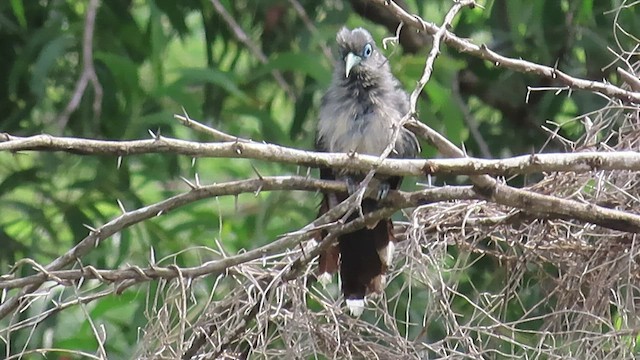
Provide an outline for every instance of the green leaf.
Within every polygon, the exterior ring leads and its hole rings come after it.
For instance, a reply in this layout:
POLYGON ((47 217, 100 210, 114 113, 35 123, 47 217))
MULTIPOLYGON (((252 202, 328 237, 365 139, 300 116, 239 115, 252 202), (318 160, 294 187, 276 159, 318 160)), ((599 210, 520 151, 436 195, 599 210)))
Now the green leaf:
POLYGON ((67 223, 73 234, 74 238, 74 242, 78 242, 84 238, 88 233, 88 231, 84 224, 91 225, 94 223, 90 218, 86 216, 82 210, 72 205, 62 213, 67 223))
POLYGON ((11 4, 14 14, 17 18, 18 22, 23 28, 27 28, 27 23, 25 15, 24 6, 22 0, 11 0, 11 4))
POLYGON ((17 188, 24 186, 28 184, 38 184, 42 180, 39 176, 40 169, 36 167, 37 168, 31 168, 14 172, 7 176, 0 184, 0 196, 1 196, 10 192, 17 188))
POLYGON ((47 84, 46 80, 50 71, 59 59, 64 56, 68 48, 72 46, 74 42, 73 38, 65 35, 62 35, 50 41, 44 46, 32 68, 32 77, 30 83, 30 90, 40 98, 44 97, 47 84))
POLYGON ((291 71, 308 75, 319 83, 321 87, 326 87, 330 83, 331 77, 331 71, 324 62, 322 57, 317 54, 290 52, 276 54, 265 64, 261 67, 253 74, 253 78, 257 78, 269 74, 274 70, 291 71))
POLYGON ((233 76, 226 72, 211 68, 188 68, 179 70, 180 79, 175 82, 172 86, 180 84, 180 86, 185 86, 188 84, 209 83, 217 85, 231 94, 246 101, 249 97, 238 87, 237 82, 238 82, 233 76))
POLYGON ((130 92, 137 91, 139 88, 139 77, 137 64, 133 62, 130 58, 111 53, 101 52, 96 52, 94 56, 96 60, 102 61, 110 70, 117 84, 119 89, 130 92))

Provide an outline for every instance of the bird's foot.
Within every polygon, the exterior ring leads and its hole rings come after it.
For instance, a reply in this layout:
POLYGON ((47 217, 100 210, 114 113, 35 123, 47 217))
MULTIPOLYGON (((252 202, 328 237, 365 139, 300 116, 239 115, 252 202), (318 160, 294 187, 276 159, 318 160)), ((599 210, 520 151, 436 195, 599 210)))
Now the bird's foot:
POLYGON ((357 191, 360 184, 353 179, 353 178, 348 176, 345 180, 346 182, 348 194, 351 195, 355 193, 357 191))
POLYGON ((378 201, 384 200, 387 196, 389 192, 390 188, 390 184, 386 182, 381 182, 378 189, 377 198, 378 201))

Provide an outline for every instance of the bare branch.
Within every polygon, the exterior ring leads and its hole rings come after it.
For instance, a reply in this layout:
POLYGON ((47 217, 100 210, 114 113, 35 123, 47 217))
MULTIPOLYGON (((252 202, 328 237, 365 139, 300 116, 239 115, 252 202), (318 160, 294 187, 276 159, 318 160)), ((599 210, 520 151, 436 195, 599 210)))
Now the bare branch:
MULTIPOLYGON (((447 28, 449 28, 458 12, 464 7, 471 7, 475 6, 475 1, 471 0, 462 0, 458 1, 455 1, 446 15, 441 26, 433 35, 433 44, 426 60, 424 69, 422 75, 410 96, 411 110, 410 116, 417 113, 417 105, 418 99, 422 91, 429 80, 433 71, 433 67, 436 59, 440 53, 440 47, 442 40, 447 33, 447 28)), ((399 6, 394 3, 394 5, 399 6)))
POLYGON ((57 120, 60 131, 64 130, 70 116, 78 107, 88 84, 90 81, 94 90, 94 96, 93 105, 94 117, 98 118, 100 117, 103 92, 102 86, 99 82, 95 71, 93 59, 93 39, 97 10, 100 4, 98 0, 91 0, 87 7, 82 47, 82 57, 83 65, 81 75, 77 82, 71 99, 64 111, 60 115, 57 120))
POLYGON ((170 153, 196 157, 240 158, 279 162, 314 167, 321 166, 365 172, 375 168, 377 173, 393 175, 414 176, 422 176, 430 174, 475 175, 483 174, 504 176, 545 172, 583 172, 603 170, 617 170, 640 171, 640 153, 633 151, 603 152, 554 153, 525 155, 503 159, 460 158, 464 153, 432 129, 426 130, 421 123, 410 121, 407 126, 433 143, 443 155, 455 158, 441 159, 386 159, 381 162, 377 156, 354 154, 356 155, 306 151, 266 143, 250 142, 201 143, 163 137, 156 140, 111 141, 37 135, 29 137, 19 137, 0 133, 0 151, 63 151, 76 154, 121 156, 141 154, 170 153))
MULTIPOLYGON (((525 60, 508 58, 492 51, 485 45, 477 45, 466 39, 460 38, 447 30, 443 37, 445 43, 460 52, 469 54, 485 60, 489 61, 495 65, 516 71, 526 73, 530 73, 556 80, 574 89, 578 89, 597 92, 627 102, 640 103, 640 92, 627 91, 617 86, 607 83, 582 79, 573 77, 555 68, 530 62, 525 60)), ((391 0, 371 0, 373 3, 385 5, 398 19, 408 25, 432 35, 437 34, 440 28, 434 24, 425 21, 416 15, 410 14, 391 0)))

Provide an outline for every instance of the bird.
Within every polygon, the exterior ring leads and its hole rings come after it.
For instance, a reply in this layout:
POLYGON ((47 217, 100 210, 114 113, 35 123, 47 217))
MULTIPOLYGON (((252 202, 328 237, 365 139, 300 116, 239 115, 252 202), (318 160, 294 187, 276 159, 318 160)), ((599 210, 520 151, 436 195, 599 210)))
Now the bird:
MULTIPOLYGON (((400 127, 393 150, 388 156, 398 158, 416 158, 421 150, 416 137, 411 131, 401 126, 400 121, 410 110, 409 97, 391 71, 388 60, 379 50, 370 33, 362 28, 349 29, 343 26, 335 36, 340 56, 334 66, 331 83, 321 100, 316 131, 316 150, 322 152, 381 155, 393 139, 395 130, 400 127)), ((337 243, 320 255, 318 281, 325 286, 332 281, 333 275, 339 270, 342 291, 348 310, 352 316, 359 316, 364 312, 366 296, 382 293, 386 284, 386 272, 391 264, 396 242, 391 219, 383 219, 373 225, 339 236, 337 243)), ((319 212, 319 217, 353 193, 366 174, 346 171, 337 171, 321 166, 320 171, 321 179, 346 181, 347 193, 324 193, 319 212)), ((384 176, 376 174, 371 184, 377 185, 379 190, 377 198, 364 198, 361 204, 363 214, 376 210, 390 189, 398 189, 403 178, 397 176, 384 176)), ((361 215, 357 212, 350 216, 348 222, 361 215)), ((326 237, 326 231, 321 231, 320 238, 326 237)))

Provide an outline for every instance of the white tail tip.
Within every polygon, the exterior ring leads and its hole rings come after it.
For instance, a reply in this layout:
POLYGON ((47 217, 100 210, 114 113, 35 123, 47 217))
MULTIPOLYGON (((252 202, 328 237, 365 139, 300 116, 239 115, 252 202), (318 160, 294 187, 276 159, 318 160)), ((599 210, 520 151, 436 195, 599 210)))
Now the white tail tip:
POLYGON ((364 299, 346 299, 346 304, 348 308, 351 315, 355 317, 358 317, 363 313, 365 304, 364 299))
POLYGON ((389 242, 387 245, 386 261, 386 265, 390 267, 392 263, 393 257, 395 250, 395 244, 393 241, 389 241, 389 242))
POLYGON ((332 276, 330 273, 326 272, 325 272, 320 275, 319 275, 317 279, 319 283, 324 287, 322 288, 326 288, 326 286, 332 282, 332 276))

